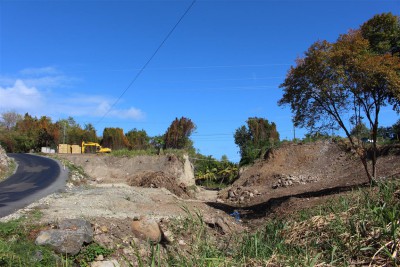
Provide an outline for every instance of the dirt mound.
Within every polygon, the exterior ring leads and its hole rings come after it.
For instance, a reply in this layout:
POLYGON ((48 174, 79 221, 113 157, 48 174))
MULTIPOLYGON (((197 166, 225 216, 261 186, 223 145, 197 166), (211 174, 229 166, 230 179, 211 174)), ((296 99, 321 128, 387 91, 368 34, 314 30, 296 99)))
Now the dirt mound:
POLYGON ((178 183, 177 179, 173 176, 160 171, 144 171, 132 176, 127 180, 127 184, 131 186, 135 186, 153 188, 164 188, 168 190, 176 195, 180 197, 185 197, 183 198, 190 197, 186 187, 183 183, 178 183))
MULTIPOLYGON (((270 152, 267 156, 265 160, 261 160, 240 170, 240 178, 230 187, 220 192, 221 199, 225 199, 228 203, 241 206, 247 206, 265 202, 271 199, 276 199, 285 196, 297 196, 309 192, 316 192, 330 188, 347 187, 364 183, 368 181, 362 164, 358 156, 346 149, 339 143, 328 141, 320 141, 320 142, 301 144, 286 144, 270 152)), ((379 178, 391 177, 400 173, 400 166, 399 162, 400 156, 397 149, 385 148, 378 158, 377 172, 379 178)))

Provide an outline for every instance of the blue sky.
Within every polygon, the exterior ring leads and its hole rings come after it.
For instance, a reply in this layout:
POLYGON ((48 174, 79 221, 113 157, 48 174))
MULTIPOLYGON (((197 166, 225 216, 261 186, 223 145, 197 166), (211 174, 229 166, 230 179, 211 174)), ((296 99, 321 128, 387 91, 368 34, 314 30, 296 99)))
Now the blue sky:
MULTIPOLYGON (((122 127, 126 132, 134 128, 146 130, 150 136, 163 134, 175 117, 185 116, 193 120, 198 127, 192 138, 195 146, 201 153, 219 158, 225 153, 231 161, 240 161, 237 147, 234 143, 233 134, 250 117, 262 117, 276 123, 282 139, 293 137, 290 109, 276 106, 283 92, 279 88, 290 66, 315 40, 335 41, 339 34, 345 33, 352 28, 356 28, 375 14, 389 12, 399 15, 400 1, 304 1, 298 0, 276 1, 209 1, 198 0, 136 81, 109 112, 111 107, 150 57, 192 1, 91 1, 0 1, 0 112, 13 110, 38 116, 47 115, 55 121, 72 115, 79 124, 93 123, 101 136, 104 127, 122 127)), ((381 125, 391 125, 399 118, 396 114, 385 110, 381 119, 381 125)), ((298 128, 295 133, 301 137, 306 131, 298 128)))

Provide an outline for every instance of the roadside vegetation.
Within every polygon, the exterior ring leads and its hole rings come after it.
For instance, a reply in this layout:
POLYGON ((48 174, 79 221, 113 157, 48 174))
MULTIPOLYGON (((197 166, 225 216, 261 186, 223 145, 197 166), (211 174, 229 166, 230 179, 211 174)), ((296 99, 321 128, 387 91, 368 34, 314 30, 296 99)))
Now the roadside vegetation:
POLYGON ((1 181, 7 178, 12 175, 15 171, 17 167, 17 165, 14 159, 10 158, 9 161, 8 166, 3 171, 0 167, 0 181, 1 181))

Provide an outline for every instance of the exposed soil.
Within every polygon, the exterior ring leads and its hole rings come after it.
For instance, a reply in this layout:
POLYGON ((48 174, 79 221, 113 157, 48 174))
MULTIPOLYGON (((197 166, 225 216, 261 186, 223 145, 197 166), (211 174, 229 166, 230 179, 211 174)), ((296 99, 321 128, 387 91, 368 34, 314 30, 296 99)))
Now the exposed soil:
MULTIPOLYGON (((261 160, 241 170, 239 179, 230 187, 219 192, 220 197, 225 203, 212 204, 215 207, 227 211, 240 210, 247 219, 257 219, 265 217, 279 207, 283 210, 283 204, 289 202, 299 202, 301 205, 291 205, 288 209, 293 210, 315 205, 326 199, 322 196, 327 196, 347 191, 354 187, 368 182, 363 165, 357 155, 351 151, 343 144, 327 141, 303 144, 287 144, 267 155, 266 160, 261 160)), ((383 179, 400 176, 400 146, 395 146, 382 148, 378 160, 378 179, 383 179)))
POLYGON ((145 172, 140 172, 132 176, 127 180, 127 184, 131 186, 143 187, 154 188, 164 188, 168 190, 174 194, 180 197, 188 198, 191 194, 186 185, 177 181, 176 177, 164 173, 160 171, 155 172, 153 171, 143 171, 145 172))
MULTIPOLYGON (((327 141, 303 144, 287 144, 271 152, 267 157, 241 170, 240 176, 233 185, 219 192, 206 190, 189 186, 181 182, 180 176, 193 177, 176 156, 121 158, 102 155, 59 155, 83 168, 88 177, 81 177, 87 185, 82 187, 72 187, 65 193, 56 194, 43 200, 39 206, 43 207, 44 220, 59 219, 63 217, 82 217, 93 218, 97 217, 122 218, 149 215, 160 218, 182 216, 182 206, 186 205, 196 207, 208 213, 213 212, 229 214, 236 210, 240 212, 241 218, 246 220, 261 219, 278 209, 283 212, 316 205, 331 195, 340 193, 367 182, 365 171, 358 157, 341 144, 327 141)), ((378 162, 378 172, 380 179, 400 175, 400 146, 382 147, 378 162)))
MULTIPOLYGON (((185 217, 188 213, 201 214, 211 222, 218 220, 233 229, 230 234, 248 229, 256 229, 263 225, 268 217, 287 214, 309 207, 313 207, 341 194, 345 194, 349 189, 367 182, 365 171, 358 157, 341 144, 330 142, 318 142, 305 144, 289 144, 271 152, 267 157, 240 171, 240 176, 233 185, 219 192, 193 187, 194 180, 185 184, 193 173, 188 173, 188 166, 175 157, 154 157, 118 158, 110 156, 88 155, 62 155, 66 158, 82 168, 88 176, 84 177, 76 172, 71 175, 72 182, 77 181, 80 186, 71 186, 64 192, 53 194, 1 220, 7 220, 39 209, 41 213, 40 223, 51 223, 67 218, 86 218, 95 226, 96 233, 95 240, 106 246, 129 243, 133 236, 129 225, 133 218, 143 216, 157 218, 163 231, 168 231, 168 221, 173 218, 185 217), (234 211, 239 213, 241 223, 230 215, 234 211)), ((378 174, 380 179, 400 176, 400 146, 382 147, 378 160, 378 174)), ((129 260, 136 253, 129 247, 122 246, 118 253, 129 260)), ((215 229, 217 235, 222 235, 215 229)))
POLYGON ((150 172, 161 172, 168 176, 174 177, 177 184, 183 183, 186 186, 190 186, 195 184, 193 168, 186 156, 181 159, 174 155, 147 156, 125 157, 115 157, 107 155, 91 154, 58 154, 58 157, 69 160, 74 164, 83 168, 83 169, 90 179, 95 181, 97 183, 125 183, 130 180, 139 173, 150 172))

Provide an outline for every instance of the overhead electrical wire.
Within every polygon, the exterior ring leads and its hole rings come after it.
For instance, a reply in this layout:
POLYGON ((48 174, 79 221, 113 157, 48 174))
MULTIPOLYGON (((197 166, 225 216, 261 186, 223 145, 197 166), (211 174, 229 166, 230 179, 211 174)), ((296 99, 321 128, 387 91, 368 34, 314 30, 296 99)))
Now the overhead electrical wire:
POLYGON ((180 23, 193 6, 197 0, 193 0, 191 3, 176 23, 168 33, 160 44, 150 57, 138 72, 126 88, 117 99, 104 114, 95 124, 97 124, 101 122, 110 112, 112 110, 125 94, 132 86, 136 81, 155 56, 161 48, 169 38, 180 23))

